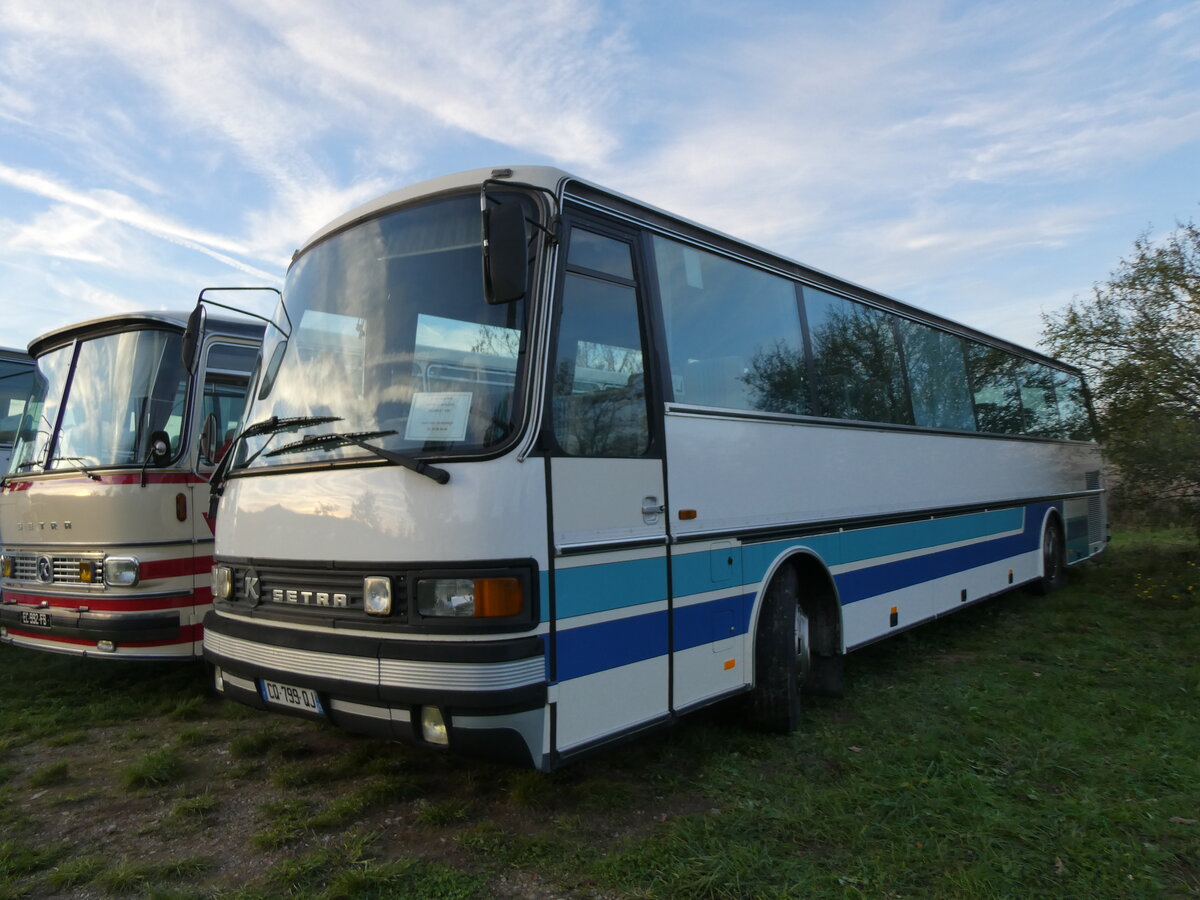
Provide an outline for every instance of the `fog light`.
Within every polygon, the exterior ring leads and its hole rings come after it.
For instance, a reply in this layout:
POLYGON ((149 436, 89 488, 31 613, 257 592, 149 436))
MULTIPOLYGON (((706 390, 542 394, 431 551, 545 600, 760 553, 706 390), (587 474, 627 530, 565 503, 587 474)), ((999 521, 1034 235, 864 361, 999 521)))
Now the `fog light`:
POLYGON ((80 561, 79 570, 79 578, 82 583, 91 584, 101 582, 101 566, 98 561, 90 560, 80 561))
POLYGON ((233 592, 233 572, 230 567, 221 565, 214 565, 211 570, 212 582, 212 594, 215 599, 227 599, 231 597, 233 592))
POLYGON ((140 577, 140 564, 138 559, 134 557, 109 557, 104 560, 104 578, 106 583, 111 586, 126 587, 136 586, 140 577))
POLYGON ((99 651, 111 653, 116 651, 116 643, 110 640, 102 640, 97 643, 97 648, 99 651))
POLYGON ((447 726, 441 710, 437 707, 427 706, 422 708, 421 719, 422 736, 426 742, 446 746, 449 742, 447 726))
POLYGON ((0 557, 0 576, 7 578, 12 578, 14 570, 14 558, 5 554, 0 557))
POLYGON ((369 576, 364 578, 363 585, 364 610, 368 614, 378 616, 390 615, 392 605, 391 578, 379 576, 369 576))

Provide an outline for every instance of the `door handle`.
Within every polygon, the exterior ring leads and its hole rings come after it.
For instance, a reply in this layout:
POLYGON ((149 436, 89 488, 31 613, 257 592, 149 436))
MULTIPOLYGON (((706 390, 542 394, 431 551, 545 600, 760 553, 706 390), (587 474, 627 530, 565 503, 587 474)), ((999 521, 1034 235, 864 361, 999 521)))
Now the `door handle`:
POLYGON ((653 496, 648 496, 643 498, 641 510, 645 524, 656 524, 659 516, 665 512, 665 505, 659 502, 657 498, 653 496))

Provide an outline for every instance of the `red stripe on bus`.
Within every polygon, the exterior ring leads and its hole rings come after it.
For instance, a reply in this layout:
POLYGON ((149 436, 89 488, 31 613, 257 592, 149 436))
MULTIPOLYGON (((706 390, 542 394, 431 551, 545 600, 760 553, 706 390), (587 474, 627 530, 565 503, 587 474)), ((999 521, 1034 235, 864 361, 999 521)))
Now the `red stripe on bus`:
MULTIPOLYGON (((142 475, 138 473, 104 474, 97 473, 94 479, 89 479, 85 476, 62 478, 47 478, 35 481, 12 481, 4 485, 4 492, 28 491, 34 485, 79 483, 83 484, 142 485, 142 475)), ((147 472, 145 476, 146 485, 167 484, 208 484, 207 480, 191 472, 147 472)), ((45 473, 49 476, 55 473, 45 473)))
POLYGON ((85 606, 89 611, 109 611, 113 612, 165 610, 207 605, 211 603, 211 588, 201 588, 192 593, 173 596, 152 598, 114 598, 85 596, 67 597, 53 597, 25 594, 6 589, 4 595, 5 601, 16 600, 20 606, 39 606, 45 601, 51 609, 65 609, 73 611, 85 606))
MULTIPOLYGON (((197 624, 181 627, 179 638, 155 641, 117 641, 118 648, 134 648, 166 646, 194 643, 202 639, 202 626, 197 624)), ((97 641, 84 639, 35 633, 9 627, 9 636, 14 637, 21 637, 79 646, 94 646, 97 641)))
POLYGON ((140 577, 143 581, 190 575, 210 575, 213 562, 211 554, 191 557, 145 561, 140 563, 140 577))

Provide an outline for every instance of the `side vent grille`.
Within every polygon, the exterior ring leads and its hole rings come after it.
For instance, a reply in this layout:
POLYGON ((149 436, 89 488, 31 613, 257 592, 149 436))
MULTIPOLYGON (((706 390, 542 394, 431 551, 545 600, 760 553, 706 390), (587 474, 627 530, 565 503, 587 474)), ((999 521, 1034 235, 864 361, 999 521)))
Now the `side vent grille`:
MULTIPOLYGON (((1103 530, 1103 500, 1099 494, 1088 498, 1088 535, 1090 544, 1102 543, 1105 538, 1103 530)), ((1098 470, 1085 473, 1086 488, 1090 491, 1097 491, 1101 489, 1101 474, 1098 470)))

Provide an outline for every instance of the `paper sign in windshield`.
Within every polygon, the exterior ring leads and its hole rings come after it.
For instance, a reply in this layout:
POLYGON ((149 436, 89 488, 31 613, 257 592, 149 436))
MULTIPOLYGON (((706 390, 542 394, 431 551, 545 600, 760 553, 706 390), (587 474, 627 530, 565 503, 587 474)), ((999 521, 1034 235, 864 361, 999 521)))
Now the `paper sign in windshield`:
POLYGON ((472 392, 414 392, 405 434, 407 440, 428 441, 462 441, 466 435, 472 397, 472 392))

